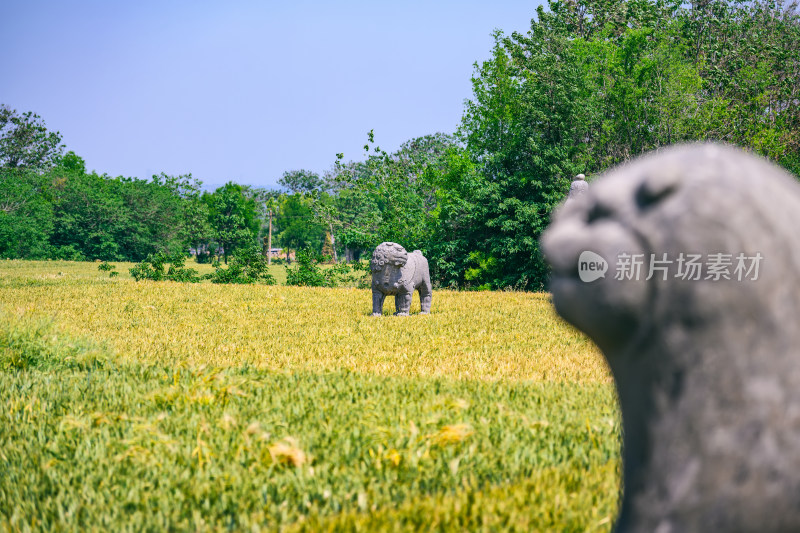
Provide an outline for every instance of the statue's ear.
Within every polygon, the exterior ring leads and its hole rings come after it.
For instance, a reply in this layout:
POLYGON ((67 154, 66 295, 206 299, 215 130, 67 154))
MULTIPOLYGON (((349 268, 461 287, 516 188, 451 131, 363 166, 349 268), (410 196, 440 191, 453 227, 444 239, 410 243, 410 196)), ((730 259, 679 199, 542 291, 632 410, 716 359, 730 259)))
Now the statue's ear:
POLYGON ((412 280, 415 273, 416 267, 416 262, 410 256, 400 270, 401 272, 401 279, 405 281, 406 280, 412 280))

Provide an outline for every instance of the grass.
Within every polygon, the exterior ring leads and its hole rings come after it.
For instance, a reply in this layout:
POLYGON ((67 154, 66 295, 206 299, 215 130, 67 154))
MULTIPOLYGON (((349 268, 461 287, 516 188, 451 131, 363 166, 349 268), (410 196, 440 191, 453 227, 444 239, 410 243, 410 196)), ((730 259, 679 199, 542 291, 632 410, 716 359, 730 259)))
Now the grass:
POLYGON ((615 511, 619 473, 619 418, 610 376, 594 346, 552 314, 547 295, 523 293, 462 293, 436 291, 431 316, 372 318, 368 290, 135 282, 123 276, 111 278, 86 263, 0 261, 0 425, 0 529, 21 530, 244 530, 258 528, 305 531, 496 531, 609 531, 615 511))
MULTIPOLYGON (((106 343, 122 362, 250 367, 283 372, 348 370, 391 376, 425 377, 438 376, 460 379, 501 380, 548 380, 572 383, 610 382, 604 361, 591 342, 557 318, 546 294, 436 291, 431 316, 391 317, 394 302, 388 297, 381 320, 371 317, 371 296, 367 290, 268 286, 236 286, 163 282, 131 282, 122 278, 109 278, 88 264, 52 262, 18 266, 13 261, 0 264, 0 294, 6 309, 12 313, 51 317, 66 334, 106 343)), ((419 313, 419 300, 415 294, 411 313, 419 313)))

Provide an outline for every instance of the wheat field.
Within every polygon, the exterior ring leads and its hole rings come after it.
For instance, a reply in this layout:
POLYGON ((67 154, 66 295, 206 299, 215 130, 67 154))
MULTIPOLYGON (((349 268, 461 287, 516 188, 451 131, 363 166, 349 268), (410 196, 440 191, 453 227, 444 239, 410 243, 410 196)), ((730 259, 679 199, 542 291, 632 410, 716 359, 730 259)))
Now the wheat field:
POLYGON ((117 263, 118 278, 99 271, 96 263, 1 261, 0 276, 0 472, 0 530, 83 530, 486 531, 608 531, 613 523, 619 484, 619 415, 610 375, 599 352, 585 337, 555 316, 546 293, 435 291, 431 316, 420 315, 416 295, 410 317, 391 317, 392 299, 388 298, 383 317, 372 317, 369 290, 132 281, 126 271, 132 265, 117 263))

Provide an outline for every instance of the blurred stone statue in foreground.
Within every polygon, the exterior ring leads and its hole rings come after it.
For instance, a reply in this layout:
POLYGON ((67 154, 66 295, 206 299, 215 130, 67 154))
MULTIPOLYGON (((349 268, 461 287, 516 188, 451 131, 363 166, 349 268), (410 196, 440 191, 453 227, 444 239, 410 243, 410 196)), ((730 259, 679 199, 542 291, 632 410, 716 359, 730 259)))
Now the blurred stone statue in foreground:
POLYGON ((588 193, 563 205, 542 238, 543 251, 552 268, 551 290, 556 311, 591 337, 603 351, 615 379, 623 418, 624 493, 615 531, 660 533, 800 531, 800 231, 800 186, 795 178, 767 161, 731 147, 709 144, 672 147, 616 168, 594 182, 588 193))
POLYGON ((396 316, 408 316, 414 290, 419 290, 422 314, 429 314, 432 300, 432 288, 427 260, 418 249, 409 253, 399 244, 391 242, 384 242, 379 245, 372 254, 370 265, 372 274, 373 316, 381 316, 386 295, 395 295, 396 316))

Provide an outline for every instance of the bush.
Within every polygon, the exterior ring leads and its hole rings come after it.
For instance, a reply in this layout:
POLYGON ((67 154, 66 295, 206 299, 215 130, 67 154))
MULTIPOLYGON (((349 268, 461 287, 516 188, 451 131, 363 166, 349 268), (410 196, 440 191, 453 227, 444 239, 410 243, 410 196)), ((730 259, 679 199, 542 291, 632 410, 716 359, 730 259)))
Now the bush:
POLYGON ((115 270, 116 266, 111 264, 107 261, 103 261, 98 265, 98 269, 102 272, 108 272, 110 277, 117 277, 119 273, 115 270))
POLYGON ((109 272, 113 271, 116 267, 117 266, 113 265, 106 261, 102 261, 98 266, 98 270, 105 272, 109 272))
POLYGON ((357 267, 351 267, 344 263, 338 263, 329 268, 324 269, 320 267, 321 256, 307 250, 299 250, 297 254, 295 264, 292 268, 286 267, 287 277, 286 285, 321 287, 335 287, 356 281, 356 275, 357 267))
POLYGON ((136 281, 146 280, 158 281, 199 282, 202 278, 196 270, 185 268, 185 257, 181 252, 171 255, 169 255, 163 252, 159 252, 154 255, 150 253, 145 260, 131 268, 129 271, 136 281), (168 263, 170 268, 165 268, 168 263))
POLYGON ((268 271, 268 265, 266 260, 261 254, 257 246, 239 248, 233 253, 227 268, 222 267, 219 262, 214 262, 215 272, 204 277, 213 283, 223 283, 246 284, 261 283, 269 285, 276 285, 276 280, 268 271))

